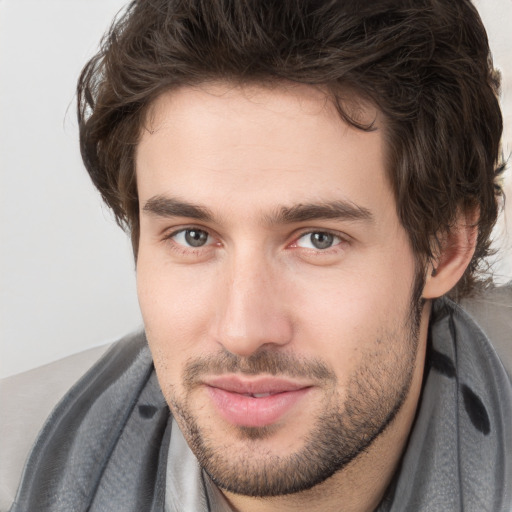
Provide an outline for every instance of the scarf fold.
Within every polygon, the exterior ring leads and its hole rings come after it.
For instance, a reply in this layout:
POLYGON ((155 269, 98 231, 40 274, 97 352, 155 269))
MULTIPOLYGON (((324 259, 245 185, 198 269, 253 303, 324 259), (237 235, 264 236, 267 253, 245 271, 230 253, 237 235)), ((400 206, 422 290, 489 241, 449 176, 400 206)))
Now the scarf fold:
POLYGON ((101 358, 99 362, 72 387, 47 420, 27 460, 12 512, 86 512, 139 512, 143 511, 162 512, 165 495, 165 472, 171 425, 169 411, 157 382, 150 353, 143 333, 122 339, 101 358))
MULTIPOLYGON (((149 350, 143 332, 121 340, 71 389, 48 418, 28 458, 11 512, 113 512, 216 511, 215 503, 220 503, 221 493, 212 488, 174 422, 158 385, 149 350)), ((431 322, 423 391, 416 418, 400 467, 378 512, 512 512, 512 385, 502 365, 486 337, 463 310, 447 299, 435 301, 431 322)))
POLYGON ((422 394, 415 422, 399 468, 389 493, 377 512, 417 511, 422 512, 512 512, 512 387, 506 371, 486 337, 464 310, 446 298, 435 302, 430 324, 429 342, 422 394))

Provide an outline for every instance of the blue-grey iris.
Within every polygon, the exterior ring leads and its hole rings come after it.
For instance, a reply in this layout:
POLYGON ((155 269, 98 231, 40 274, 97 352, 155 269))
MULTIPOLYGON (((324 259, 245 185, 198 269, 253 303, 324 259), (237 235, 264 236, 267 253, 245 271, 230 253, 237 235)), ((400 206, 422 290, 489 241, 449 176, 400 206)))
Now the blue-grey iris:
POLYGON ((189 229, 185 231, 185 239, 188 244, 193 247, 200 247, 206 244, 208 237, 208 233, 202 230, 194 229, 189 229))
POLYGON ((311 233, 310 238, 312 244, 315 248, 320 249, 325 249, 329 248, 333 245, 334 235, 324 232, 314 232, 316 233, 311 233))

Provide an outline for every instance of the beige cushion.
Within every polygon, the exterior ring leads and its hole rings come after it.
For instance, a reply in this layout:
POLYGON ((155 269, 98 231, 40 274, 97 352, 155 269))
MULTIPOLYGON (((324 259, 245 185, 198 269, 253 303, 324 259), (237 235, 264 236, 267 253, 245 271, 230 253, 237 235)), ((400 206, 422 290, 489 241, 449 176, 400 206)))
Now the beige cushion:
POLYGON ((4 512, 8 510, 14 499, 25 461, 40 429, 51 411, 68 390, 106 351, 111 345, 107 344, 100 347, 93 348, 32 370, 0 380, 0 511, 4 512))
POLYGON ((501 359, 507 371, 509 376, 512 376, 512 282, 505 286, 497 287, 481 292, 471 299, 466 299, 461 301, 461 306, 473 317, 476 322, 487 335, 501 359))

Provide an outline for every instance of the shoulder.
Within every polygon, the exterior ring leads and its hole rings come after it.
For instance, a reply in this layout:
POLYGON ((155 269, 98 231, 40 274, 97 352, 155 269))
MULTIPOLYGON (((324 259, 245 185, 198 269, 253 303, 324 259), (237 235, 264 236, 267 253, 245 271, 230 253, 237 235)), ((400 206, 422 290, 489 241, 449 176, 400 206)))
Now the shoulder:
POLYGON ((2 410, 0 417, 0 452, 2 456, 2 464, 0 464, 0 511, 7 510, 14 499, 25 462, 38 435, 47 418, 55 407, 84 374, 94 373, 99 361, 116 359, 114 354, 134 338, 143 338, 143 334, 139 333, 113 343, 90 349, 29 371, 0 380, 0 399, 2 410))
POLYGON ((506 285, 487 289, 479 291, 471 298, 464 299, 460 302, 460 306, 467 312, 487 336, 506 369, 509 376, 512 376, 512 281, 506 285))

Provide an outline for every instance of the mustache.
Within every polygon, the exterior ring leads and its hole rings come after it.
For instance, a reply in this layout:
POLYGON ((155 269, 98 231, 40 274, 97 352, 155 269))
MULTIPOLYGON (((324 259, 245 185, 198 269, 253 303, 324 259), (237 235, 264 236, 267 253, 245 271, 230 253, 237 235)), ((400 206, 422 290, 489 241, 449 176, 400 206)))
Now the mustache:
POLYGON ((322 361, 318 359, 308 359, 291 354, 268 350, 259 351, 247 357, 242 357, 225 350, 218 354, 199 357, 191 359, 185 364, 183 378, 185 388, 189 390, 200 384, 204 375, 220 375, 230 373, 239 373, 245 375, 253 375, 266 374, 308 379, 319 381, 326 381, 335 384, 337 380, 336 374, 322 361))

